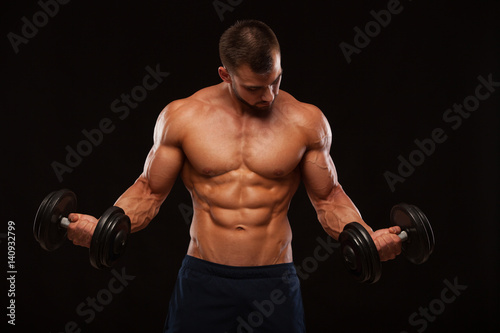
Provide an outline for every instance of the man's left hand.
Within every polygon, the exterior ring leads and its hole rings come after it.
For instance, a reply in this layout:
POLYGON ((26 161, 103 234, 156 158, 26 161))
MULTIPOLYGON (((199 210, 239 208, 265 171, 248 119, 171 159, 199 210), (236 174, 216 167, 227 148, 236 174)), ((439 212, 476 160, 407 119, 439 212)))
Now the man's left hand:
POLYGON ((379 255, 381 261, 385 261, 393 259, 401 253, 402 242, 398 235, 401 231, 401 227, 397 226, 392 227, 378 230, 372 233, 371 236, 377 248, 379 255))

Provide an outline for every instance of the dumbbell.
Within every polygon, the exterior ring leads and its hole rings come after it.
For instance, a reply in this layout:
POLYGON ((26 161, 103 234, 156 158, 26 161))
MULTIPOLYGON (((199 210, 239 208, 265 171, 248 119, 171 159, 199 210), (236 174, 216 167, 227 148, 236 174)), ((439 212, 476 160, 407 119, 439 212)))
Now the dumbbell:
MULTIPOLYGON (((68 216, 71 213, 76 212, 77 204, 77 199, 75 193, 66 189, 56 191, 52 192, 46 196, 39 207, 34 221, 33 230, 34 236, 44 250, 51 251, 58 249, 64 243, 67 238, 67 229, 70 223, 68 216)), ((106 210, 99 220, 93 233, 89 250, 89 256, 91 265, 99 269, 107 268, 112 266, 124 252, 127 244, 127 240, 130 233, 130 219, 120 207, 112 206, 106 210)))
MULTIPOLYGON (((349 272, 360 282, 373 283, 377 282, 381 276, 381 263, 375 243, 366 229, 359 222, 351 222, 345 226, 339 237, 340 247, 344 263, 349 272)), ((434 234, 431 226, 427 218, 421 210, 416 206, 404 203, 401 203, 391 208, 390 219, 392 226, 399 226, 402 231, 398 235, 402 242, 402 254, 411 262, 418 265, 426 262, 434 250, 435 242, 434 234)))

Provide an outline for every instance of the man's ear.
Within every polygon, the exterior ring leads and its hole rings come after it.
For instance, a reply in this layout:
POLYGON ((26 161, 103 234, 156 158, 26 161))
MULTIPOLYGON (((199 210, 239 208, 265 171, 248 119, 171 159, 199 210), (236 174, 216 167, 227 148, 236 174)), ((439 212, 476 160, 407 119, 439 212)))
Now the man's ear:
POLYGON ((222 66, 221 65, 218 69, 218 71, 219 75, 224 82, 228 83, 232 83, 232 80, 230 75, 226 68, 222 66))

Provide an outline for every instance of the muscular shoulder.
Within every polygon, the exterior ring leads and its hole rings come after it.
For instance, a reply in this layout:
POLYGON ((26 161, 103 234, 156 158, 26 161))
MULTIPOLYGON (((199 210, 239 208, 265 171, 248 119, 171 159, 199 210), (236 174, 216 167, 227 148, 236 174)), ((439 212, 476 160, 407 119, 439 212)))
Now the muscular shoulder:
POLYGON ((173 144, 179 146, 181 143, 189 124, 198 119, 200 115, 202 115, 204 111, 210 109, 210 99, 208 96, 214 88, 211 87, 207 87, 186 98, 172 101, 163 109, 158 118, 155 128, 155 140, 159 140, 164 143, 173 144))
POLYGON ((181 121, 186 120, 194 116, 196 112, 202 112, 204 109, 209 107, 210 102, 209 94, 213 89, 212 87, 208 87, 203 89, 188 97, 187 98, 175 100, 169 103, 163 110, 161 116, 166 118, 170 121, 181 121))
POLYGON ((319 108, 312 104, 301 102, 296 99, 291 95, 285 92, 279 92, 283 94, 284 99, 283 102, 283 111, 291 117, 293 117, 294 122, 305 137, 307 143, 308 149, 316 149, 322 147, 330 148, 332 133, 327 119, 319 108))

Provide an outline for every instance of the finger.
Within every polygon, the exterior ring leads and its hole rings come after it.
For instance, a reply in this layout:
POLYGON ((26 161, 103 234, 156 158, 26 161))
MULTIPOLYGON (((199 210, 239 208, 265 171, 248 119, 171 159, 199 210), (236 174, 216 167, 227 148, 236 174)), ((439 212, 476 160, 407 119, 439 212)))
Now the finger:
POLYGON ((70 222, 77 222, 80 218, 81 214, 76 213, 72 213, 68 215, 68 218, 70 222))
POLYGON ((94 221, 94 219, 87 215, 82 214, 72 213, 68 218, 73 221, 79 221, 76 223, 71 222, 68 227, 68 231, 67 236, 69 240, 73 242, 74 245, 89 247, 90 243, 96 224, 94 221))
POLYGON ((389 232, 392 234, 399 234, 401 232, 401 228, 398 226, 393 226, 389 228, 389 232))
POLYGON ((379 254, 381 261, 385 261, 393 259, 401 253, 401 241, 397 235, 393 234, 386 234, 378 238, 378 241, 380 245, 381 251, 380 249, 379 254))
POLYGON ((401 253, 402 246, 402 242, 400 238, 397 235, 391 234, 386 241, 387 241, 389 251, 391 255, 391 259, 393 259, 398 255, 401 253))
POLYGON ((399 226, 393 226, 391 227, 377 230, 374 234, 376 236, 381 236, 388 235, 397 234, 401 232, 401 230, 399 226))
POLYGON ((383 236, 379 236, 375 241, 375 244, 377 248, 377 252, 378 251, 380 256, 384 256, 383 255, 387 246, 387 243, 383 236))

